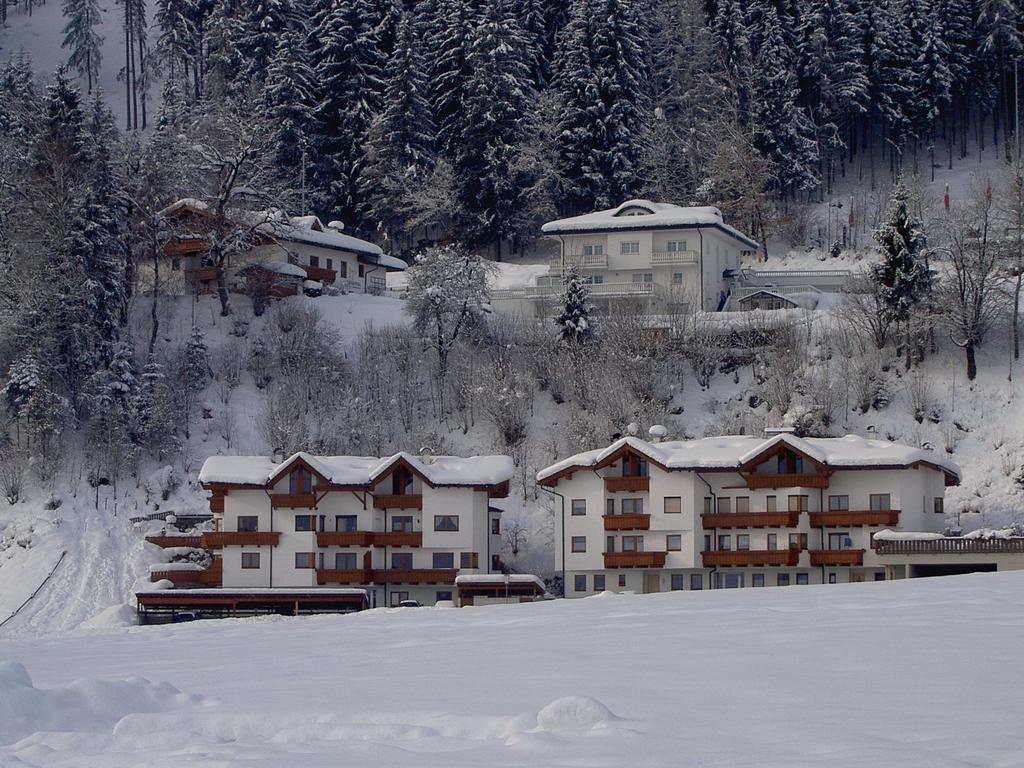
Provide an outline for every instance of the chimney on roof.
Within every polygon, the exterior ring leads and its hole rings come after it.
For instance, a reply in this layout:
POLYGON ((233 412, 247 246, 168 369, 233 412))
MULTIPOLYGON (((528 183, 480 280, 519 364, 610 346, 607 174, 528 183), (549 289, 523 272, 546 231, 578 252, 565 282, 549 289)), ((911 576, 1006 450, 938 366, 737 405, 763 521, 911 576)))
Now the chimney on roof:
POLYGON ((782 426, 780 427, 765 427, 764 432, 765 436, 770 438, 782 434, 795 434, 795 428, 791 426, 782 426))
POLYGON ((651 443, 659 443, 664 439, 667 434, 667 428, 661 424, 651 425, 648 431, 651 443))
POLYGON ((629 436, 636 436, 639 432, 640 427, 637 423, 633 422, 627 425, 626 430, 629 436))
POLYGON ((272 461, 276 464, 282 464, 285 458, 283 449, 279 448, 274 448, 272 454, 272 461))
POLYGON ((339 220, 333 220, 326 225, 331 229, 340 232, 344 230, 344 223, 339 220))

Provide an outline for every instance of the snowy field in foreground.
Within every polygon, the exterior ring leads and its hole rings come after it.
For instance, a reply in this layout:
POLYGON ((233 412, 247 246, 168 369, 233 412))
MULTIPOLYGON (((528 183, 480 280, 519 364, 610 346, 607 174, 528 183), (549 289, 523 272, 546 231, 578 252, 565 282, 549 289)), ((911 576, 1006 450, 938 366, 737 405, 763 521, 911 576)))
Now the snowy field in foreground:
POLYGON ((1024 573, 1002 573, 892 583, 632 596, 601 596, 587 600, 453 610, 419 609, 376 610, 353 616, 207 622, 0 642, 0 765, 6 766, 499 766, 922 766, 1020 766, 1024 761, 1023 703, 1016 674, 1024 628, 1024 573))

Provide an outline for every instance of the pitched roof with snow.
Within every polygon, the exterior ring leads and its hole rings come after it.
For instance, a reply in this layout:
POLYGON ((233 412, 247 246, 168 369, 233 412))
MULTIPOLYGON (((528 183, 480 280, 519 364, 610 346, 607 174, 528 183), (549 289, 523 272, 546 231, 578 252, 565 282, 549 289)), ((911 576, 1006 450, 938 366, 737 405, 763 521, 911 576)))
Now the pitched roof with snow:
MULTIPOLYGON (((269 210, 256 212, 238 211, 231 214, 278 240, 304 243, 330 249, 354 253, 371 263, 390 271, 406 270, 407 265, 403 260, 384 254, 379 246, 344 233, 334 226, 325 226, 316 215, 287 217, 283 211, 269 210)), ((184 198, 168 206, 159 212, 160 216, 166 218, 186 211, 206 216, 209 205, 197 199, 184 198)))
POLYGON ((769 439, 750 436, 734 436, 712 437, 694 440, 651 443, 632 436, 620 439, 606 448, 583 452, 562 460, 540 471, 537 476, 538 481, 552 483, 565 473, 580 469, 600 467, 625 448, 631 449, 666 470, 737 470, 782 443, 828 469, 840 469, 894 467, 909 467, 918 463, 933 467, 960 480, 961 474, 959 466, 937 453, 897 443, 849 435, 837 438, 802 438, 785 432, 769 439))
POLYGON ((623 203, 618 207, 549 222, 542 226, 543 234, 573 234, 631 230, 664 229, 680 229, 704 227, 716 228, 739 241, 749 248, 756 250, 758 243, 724 222, 722 214, 718 208, 709 206, 698 207, 654 202, 642 199, 635 199, 623 203))
POLYGON ((397 463, 404 462, 430 486, 489 486, 501 484, 511 479, 513 472, 513 463, 510 457, 497 455, 468 457, 442 456, 416 456, 406 453, 399 453, 386 458, 346 456, 316 456, 300 451, 279 464, 264 456, 212 456, 205 461, 199 475, 199 483, 206 484, 248 485, 263 487, 298 461, 302 462, 332 485, 369 487, 388 474, 388 470, 397 463))

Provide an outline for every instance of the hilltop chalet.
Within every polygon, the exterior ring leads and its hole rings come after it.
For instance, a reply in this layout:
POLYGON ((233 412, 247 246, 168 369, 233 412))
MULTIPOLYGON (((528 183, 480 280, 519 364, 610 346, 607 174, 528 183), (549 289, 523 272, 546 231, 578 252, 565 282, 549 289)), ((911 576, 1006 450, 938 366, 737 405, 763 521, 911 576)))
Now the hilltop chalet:
POLYGON ((618 300, 638 301, 651 313, 722 309, 735 279, 739 276, 742 256, 757 251, 758 243, 726 223, 719 209, 712 207, 690 207, 633 199, 615 208, 549 222, 542 226, 544 236, 559 241, 559 254, 553 258, 547 273, 536 278, 536 285, 492 292, 498 309, 533 315, 548 314, 562 292, 566 272, 574 266, 589 285, 592 302, 605 305, 618 300))
MULTIPOLYGON (((288 217, 278 212, 245 212, 241 228, 249 245, 243 256, 228 257, 227 274, 229 287, 240 288, 247 281, 262 279, 268 283, 271 295, 291 295, 299 292, 306 280, 348 291, 379 294, 386 288, 385 274, 406 269, 406 263, 400 259, 387 255, 377 245, 343 233, 341 222, 332 222, 326 226, 315 215, 288 217)), ((175 234, 163 247, 172 272, 181 274, 185 283, 192 291, 209 292, 216 289, 216 267, 210 262, 209 249, 210 225, 208 207, 199 200, 182 199, 160 212, 161 217, 171 223, 175 234)))

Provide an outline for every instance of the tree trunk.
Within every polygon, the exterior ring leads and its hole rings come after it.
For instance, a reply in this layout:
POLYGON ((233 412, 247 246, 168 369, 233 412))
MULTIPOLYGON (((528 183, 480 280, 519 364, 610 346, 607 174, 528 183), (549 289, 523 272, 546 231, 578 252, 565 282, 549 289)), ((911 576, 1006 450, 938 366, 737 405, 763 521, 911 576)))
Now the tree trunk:
POLYGON ((226 317, 232 314, 229 297, 226 285, 226 270, 223 264, 223 259, 218 265, 216 276, 218 297, 221 307, 221 316, 226 317))
POLYGON ((1022 280, 1024 280, 1024 268, 1018 264, 1018 272, 1014 290, 1014 301, 1012 323, 1013 357, 1016 360, 1020 358, 1020 337, 1019 322, 1020 298, 1022 287, 1022 280))
POLYGON ((154 265, 153 294, 151 308, 151 320, 152 324, 148 350, 149 354, 153 354, 158 333, 159 324, 157 307, 159 286, 159 251, 154 247, 153 267, 154 265))
POLYGON ((975 346, 973 342, 967 342, 964 346, 967 365, 967 377, 969 381, 973 381, 976 377, 977 373, 977 367, 975 353, 975 346))

